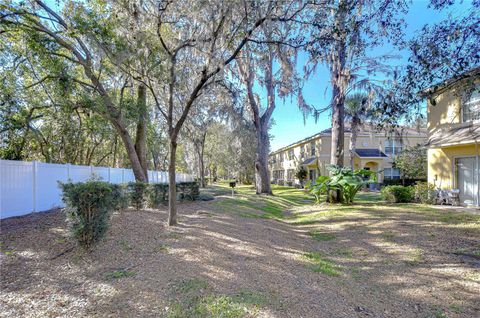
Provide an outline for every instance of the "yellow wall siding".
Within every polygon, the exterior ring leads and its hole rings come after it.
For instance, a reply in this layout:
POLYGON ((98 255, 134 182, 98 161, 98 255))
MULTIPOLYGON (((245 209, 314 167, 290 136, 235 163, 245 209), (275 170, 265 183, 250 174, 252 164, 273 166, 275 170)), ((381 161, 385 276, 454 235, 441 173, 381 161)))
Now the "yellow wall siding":
POLYGON ((434 96, 435 104, 436 105, 432 105, 431 101, 428 99, 428 110, 427 114, 428 120, 427 128, 430 134, 441 128, 447 127, 453 124, 461 123, 460 113, 461 115, 461 107, 460 96, 457 90, 452 89, 444 92, 435 97, 434 96))
POLYGON ((480 150, 480 145, 469 145, 465 146, 455 146, 444 148, 428 149, 428 181, 438 187, 445 189, 455 188, 455 167, 454 165, 456 157, 475 156, 480 155, 479 148, 480 150))

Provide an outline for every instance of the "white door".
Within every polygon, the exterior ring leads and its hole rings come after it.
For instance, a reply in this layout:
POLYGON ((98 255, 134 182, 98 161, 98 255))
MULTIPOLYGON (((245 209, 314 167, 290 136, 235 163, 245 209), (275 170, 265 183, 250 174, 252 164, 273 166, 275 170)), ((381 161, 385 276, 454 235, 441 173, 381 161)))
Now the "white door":
POLYGON ((478 192, 479 172, 476 167, 477 163, 476 161, 476 157, 467 157, 463 158, 456 158, 457 182, 457 186, 460 191, 460 200, 462 204, 470 205, 474 205, 478 204, 478 192))

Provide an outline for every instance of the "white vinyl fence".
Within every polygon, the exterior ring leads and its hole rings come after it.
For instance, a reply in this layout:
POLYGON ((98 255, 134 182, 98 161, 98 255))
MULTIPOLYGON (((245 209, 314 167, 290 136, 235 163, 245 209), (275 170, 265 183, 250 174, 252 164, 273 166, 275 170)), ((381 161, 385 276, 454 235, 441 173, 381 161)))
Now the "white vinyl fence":
MULTIPOLYGON (((44 211, 58 207, 63 207, 63 203, 61 199, 61 191, 58 185, 58 181, 65 182, 69 181, 76 182, 82 182, 87 180, 94 176, 99 177, 101 180, 117 184, 135 181, 134 175, 132 169, 88 166, 84 166, 65 164, 53 164, 38 162, 31 162, 4 160, 0 160, 0 219, 28 214, 32 212, 44 211)), ((168 183, 168 173, 164 171, 152 171, 148 170, 149 183, 168 183)), ((177 182, 193 181, 192 175, 177 173, 176 178, 177 182)))

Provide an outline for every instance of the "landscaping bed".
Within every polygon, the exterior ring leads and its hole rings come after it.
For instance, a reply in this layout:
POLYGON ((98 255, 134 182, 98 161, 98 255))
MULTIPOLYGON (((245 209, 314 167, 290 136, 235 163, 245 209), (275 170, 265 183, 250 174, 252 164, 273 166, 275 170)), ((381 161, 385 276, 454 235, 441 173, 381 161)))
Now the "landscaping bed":
POLYGON ((215 201, 180 203, 179 208, 179 227, 168 228, 165 224, 167 217, 166 209, 125 210, 115 213, 106 236, 91 253, 82 252, 68 235, 64 212, 60 210, 1 221, 1 276, 0 317, 116 317, 121 316, 162 317, 474 317, 480 310, 480 220, 478 216, 436 209, 416 204, 387 204, 379 201, 378 194, 360 194, 360 201, 349 206, 312 205, 312 200, 304 192, 285 187, 274 187, 275 197, 255 196, 251 187, 238 187, 233 199, 228 188, 213 187, 210 192, 218 196, 215 201))

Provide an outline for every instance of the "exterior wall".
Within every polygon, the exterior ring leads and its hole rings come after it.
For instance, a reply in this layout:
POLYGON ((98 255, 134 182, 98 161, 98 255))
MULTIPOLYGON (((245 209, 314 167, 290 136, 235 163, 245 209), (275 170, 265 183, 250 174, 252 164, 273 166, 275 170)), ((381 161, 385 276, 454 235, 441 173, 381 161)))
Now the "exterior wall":
POLYGON ((456 146, 444 148, 428 149, 428 182, 442 189, 449 189, 456 188, 455 164, 455 157, 476 156, 480 155, 480 145, 468 145, 466 146, 456 146))
MULTIPOLYGON (((440 129, 450 128, 462 123, 462 113, 461 109, 462 104, 461 100, 464 87, 458 85, 444 90, 441 93, 433 95, 431 99, 427 99, 427 120, 428 118, 427 127, 428 133, 431 134, 440 129), (436 102, 432 106, 432 98, 436 102)), ((480 79, 476 79, 473 85, 480 85, 480 79)))
MULTIPOLYGON (((457 188, 455 159, 462 157, 473 157, 480 156, 480 143, 476 144, 474 142, 464 145, 451 145, 443 147, 433 147, 428 150, 428 182, 442 189, 453 189, 457 188)), ((462 104, 461 99, 463 88, 461 84, 445 89, 439 93, 433 95, 427 102, 428 107, 427 109, 428 121, 427 125, 429 137, 440 129, 448 133, 448 129, 465 126, 467 124, 462 122, 462 104), (432 105, 432 98, 436 102, 432 105)), ((476 79, 476 85, 480 84, 480 80, 476 79)))
MULTIPOLYGON (((272 179, 276 179, 274 172, 283 170, 284 180, 287 180, 287 173, 288 169, 294 169, 296 172, 299 166, 306 159, 313 157, 310 154, 310 143, 315 142, 317 160, 305 167, 307 171, 310 169, 316 169, 316 175, 328 175, 327 166, 330 162, 331 148, 331 135, 319 135, 313 139, 302 142, 273 153, 270 157, 270 163, 275 155, 276 162, 270 164, 270 171, 272 179), (288 151, 294 149, 294 160, 288 160, 288 151), (305 149, 305 157, 301 159, 301 149, 302 145, 305 149), (283 153, 284 161, 280 163, 279 158, 279 153, 283 153)), ((356 148, 360 149, 365 148, 378 149, 384 152, 387 144, 388 136, 384 134, 376 133, 361 132, 357 138, 356 148)), ((354 167, 357 169, 365 167, 365 163, 372 162, 378 163, 377 167, 377 171, 381 171, 385 168, 391 168, 393 163, 393 157, 390 156, 386 158, 361 158, 356 157, 354 161, 354 167)), ((408 134, 402 136, 403 147, 410 147, 426 142, 426 135, 422 134, 414 135, 408 134)), ((349 150, 350 134, 345 134, 344 162, 345 166, 349 166, 350 162, 349 150)), ((383 182, 383 175, 379 174, 378 179, 380 183, 383 182)), ((294 183, 300 183, 295 178, 294 183)))
POLYGON ((446 128, 461 122, 461 104, 459 92, 453 89, 452 90, 448 90, 435 97, 434 96, 435 104, 434 106, 429 99, 428 101, 427 116, 428 120, 427 127, 429 134, 431 134, 439 129, 446 128))

